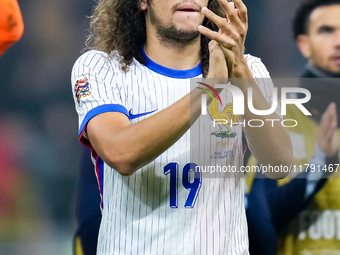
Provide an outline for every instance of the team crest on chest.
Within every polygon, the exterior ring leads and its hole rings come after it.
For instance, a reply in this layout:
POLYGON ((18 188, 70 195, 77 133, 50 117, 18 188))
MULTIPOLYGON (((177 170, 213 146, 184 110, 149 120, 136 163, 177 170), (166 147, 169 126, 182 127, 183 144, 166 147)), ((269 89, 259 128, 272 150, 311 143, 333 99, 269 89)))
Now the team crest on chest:
POLYGON ((88 78, 86 77, 83 79, 77 80, 75 87, 75 93, 77 100, 77 101, 80 105, 80 100, 82 97, 86 97, 90 95, 91 95, 90 89, 89 86, 88 78))
POLYGON ((236 136, 236 132, 232 132, 231 127, 238 124, 239 119, 239 115, 234 115, 233 112, 233 103, 228 103, 224 108, 222 112, 218 109, 218 104, 216 100, 213 100, 209 106, 208 111, 211 117, 214 122, 218 127, 218 131, 211 133, 211 135, 214 135, 218 137, 225 138, 232 138, 236 136))

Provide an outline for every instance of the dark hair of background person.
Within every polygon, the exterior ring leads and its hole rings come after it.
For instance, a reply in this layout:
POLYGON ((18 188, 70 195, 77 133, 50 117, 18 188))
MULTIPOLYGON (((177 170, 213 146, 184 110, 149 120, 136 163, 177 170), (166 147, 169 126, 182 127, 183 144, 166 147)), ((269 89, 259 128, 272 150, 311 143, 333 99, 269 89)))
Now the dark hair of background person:
POLYGON ((308 1, 303 2, 297 10, 295 14, 295 16, 293 20, 293 33, 294 39, 297 39, 298 35, 304 34, 308 34, 308 30, 309 18, 312 12, 316 9, 323 6, 327 6, 331 5, 340 4, 340 0, 314 0, 310 1, 306 0, 308 1))

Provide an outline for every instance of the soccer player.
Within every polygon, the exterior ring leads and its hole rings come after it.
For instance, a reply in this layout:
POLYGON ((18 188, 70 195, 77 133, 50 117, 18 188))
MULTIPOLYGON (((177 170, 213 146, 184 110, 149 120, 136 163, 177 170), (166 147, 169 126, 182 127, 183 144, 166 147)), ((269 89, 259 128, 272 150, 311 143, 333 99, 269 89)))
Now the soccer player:
MULTIPOLYGON (((225 166, 231 165, 238 169, 242 166, 245 141, 262 164, 285 165, 292 163, 291 145, 287 130, 280 125, 255 128, 239 125, 228 127, 233 136, 226 138, 199 130, 198 148, 203 148, 201 144, 209 144, 209 150, 190 151, 190 133, 194 126, 205 127, 201 117, 201 98, 207 88, 214 92, 215 83, 225 83, 227 78, 247 78, 232 80, 245 95, 249 87, 253 89, 253 104, 260 110, 270 109, 272 84, 267 82, 255 82, 254 78, 269 78, 268 72, 259 59, 249 55, 244 55, 244 44, 247 28, 247 9, 241 0, 234 0, 231 4, 226 0, 169 1, 165 0, 100 0, 94 12, 91 24, 94 49, 83 54, 76 62, 72 71, 72 87, 77 112, 79 116, 79 138, 84 145, 91 147, 102 198, 102 217, 98 240, 97 254, 248 254, 248 238, 243 199, 244 183, 240 173, 227 173, 216 178, 203 178, 195 163, 199 158, 228 153, 226 157, 213 158, 214 163, 225 166), (198 83, 196 89, 190 90, 190 78, 201 78, 202 84, 198 83)), ((242 119, 280 118, 275 112, 267 116, 258 116, 246 109, 242 119)), ((232 103, 230 91, 222 90, 218 98, 226 104, 232 103)), ((284 178, 286 173, 268 173, 272 178, 284 178)))
POLYGON ((0 0, 0 57, 12 44, 20 39, 23 33, 24 27, 23 21, 19 6, 16 0, 0 0))
POLYGON ((269 179, 254 179, 248 199, 247 217, 249 226, 250 250, 252 254, 283 254, 287 255, 310 254, 340 254, 340 241, 339 216, 340 205, 339 201, 340 183, 337 173, 330 175, 337 168, 339 161, 340 107, 340 87, 339 82, 340 72, 340 5, 340 0, 308 0, 301 4, 295 15, 293 26, 294 37, 301 52, 309 60, 301 78, 327 78, 322 80, 311 81, 302 79, 301 86, 311 91, 312 100, 304 105, 313 115, 308 117, 291 107, 287 109, 286 119, 295 119, 300 125, 290 130, 295 158, 298 165, 308 164, 311 166, 305 172, 285 184, 269 179), (259 235, 258 231, 259 227, 266 229, 265 234, 259 235), (330 171, 318 171, 317 166, 330 171))

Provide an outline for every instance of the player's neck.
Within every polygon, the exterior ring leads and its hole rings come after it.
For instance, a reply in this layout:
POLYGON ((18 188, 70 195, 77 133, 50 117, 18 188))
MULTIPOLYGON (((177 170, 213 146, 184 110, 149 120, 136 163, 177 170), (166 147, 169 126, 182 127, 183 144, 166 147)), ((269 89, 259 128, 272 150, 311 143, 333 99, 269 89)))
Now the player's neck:
POLYGON ((197 66, 200 62, 200 38, 193 43, 189 45, 184 46, 174 45, 167 45, 161 42, 157 38, 153 38, 148 38, 146 43, 144 47, 145 52, 150 59, 156 63, 162 66, 173 69, 181 70, 185 70, 193 68, 197 66))

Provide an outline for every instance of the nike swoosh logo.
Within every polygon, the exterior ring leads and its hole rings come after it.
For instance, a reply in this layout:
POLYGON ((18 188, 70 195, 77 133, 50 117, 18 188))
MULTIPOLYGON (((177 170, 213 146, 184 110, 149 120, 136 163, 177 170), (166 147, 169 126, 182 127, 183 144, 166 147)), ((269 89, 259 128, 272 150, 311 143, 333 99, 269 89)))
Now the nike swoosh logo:
POLYGON ((157 111, 157 109, 152 111, 143 113, 135 114, 132 113, 132 109, 130 109, 129 114, 129 116, 130 120, 144 116, 152 113, 156 111, 157 111))

